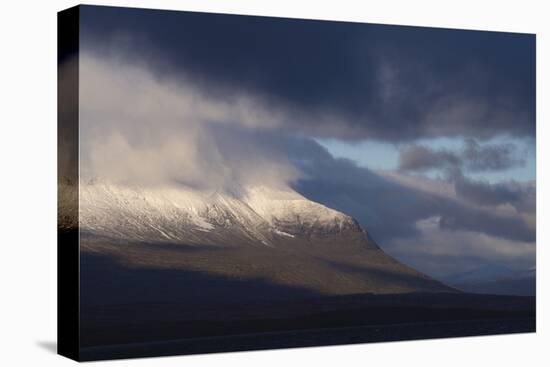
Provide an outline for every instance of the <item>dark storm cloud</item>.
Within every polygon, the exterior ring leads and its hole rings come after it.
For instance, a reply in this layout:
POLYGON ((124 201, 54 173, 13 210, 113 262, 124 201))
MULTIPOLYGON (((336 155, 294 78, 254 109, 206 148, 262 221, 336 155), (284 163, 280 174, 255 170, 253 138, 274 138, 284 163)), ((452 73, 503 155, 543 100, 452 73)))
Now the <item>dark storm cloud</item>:
POLYGON ((517 241, 531 242, 535 240, 535 234, 532 228, 516 216, 511 216, 491 215, 489 210, 472 209, 462 206, 455 206, 452 211, 445 212, 444 210, 439 223, 441 229, 451 230, 455 231, 460 230, 477 232, 517 241))
POLYGON ((502 170, 525 164, 525 159, 520 156, 517 147, 513 144, 491 144, 481 145, 473 139, 467 139, 465 142, 465 148, 462 155, 466 168, 471 171, 493 171, 502 170))
POLYGON ((467 200, 471 202, 487 206, 491 206, 505 204, 509 204, 515 207, 518 211, 532 213, 534 214, 536 202, 536 189, 533 183, 502 182, 493 184, 481 181, 472 180, 463 176, 455 177, 454 185, 456 193, 459 198, 467 200))
POLYGON ((401 150, 399 160, 399 169, 409 171, 423 171, 433 169, 441 169, 462 165, 462 160, 460 156, 452 152, 443 150, 437 151, 421 145, 412 145, 401 150))
POLYGON ((423 171, 435 169, 443 169, 451 172, 460 171, 463 169, 471 172, 500 171, 523 165, 525 164, 525 159, 522 155, 517 146, 511 143, 501 143, 503 144, 491 143, 482 144, 471 138, 464 140, 464 147, 459 151, 452 151, 445 149, 436 150, 422 145, 413 145, 407 146, 400 151, 399 162, 399 169, 406 171, 423 171))
POLYGON ((236 91, 243 91, 259 96, 273 107, 291 111, 295 118, 287 120, 284 127, 296 129, 310 135, 355 139, 374 138, 393 141, 404 141, 437 136, 475 136, 483 139, 498 135, 533 136, 535 129, 535 39, 534 35, 467 31, 269 18, 84 6, 81 12, 82 36, 86 44, 99 49, 113 47, 127 51, 135 58, 154 65, 159 78, 175 78, 178 72, 184 73, 212 95, 221 98, 236 91))

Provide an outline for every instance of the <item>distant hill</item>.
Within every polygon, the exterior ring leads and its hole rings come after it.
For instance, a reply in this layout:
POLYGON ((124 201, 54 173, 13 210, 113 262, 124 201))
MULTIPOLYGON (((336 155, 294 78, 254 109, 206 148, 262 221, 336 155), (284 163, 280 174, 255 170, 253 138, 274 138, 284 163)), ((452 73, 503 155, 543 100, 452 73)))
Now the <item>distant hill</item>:
POLYGON ((530 269, 521 271, 513 270, 503 266, 493 265, 487 265, 474 270, 449 276, 442 279, 447 284, 466 292, 502 295, 536 296, 536 269, 530 269))

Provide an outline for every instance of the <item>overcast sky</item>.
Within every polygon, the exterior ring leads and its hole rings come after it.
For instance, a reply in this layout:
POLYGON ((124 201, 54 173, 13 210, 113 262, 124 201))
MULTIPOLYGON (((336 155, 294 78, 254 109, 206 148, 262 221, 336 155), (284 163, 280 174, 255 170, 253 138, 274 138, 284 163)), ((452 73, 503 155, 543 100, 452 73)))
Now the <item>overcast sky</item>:
POLYGON ((535 267, 535 39, 533 35, 221 15, 82 6, 81 11, 81 145, 85 174, 107 176, 116 180, 154 184, 170 182, 229 191, 238 186, 260 184, 290 186, 312 199, 356 217, 385 251, 420 270, 438 277, 494 264, 520 270, 535 267))

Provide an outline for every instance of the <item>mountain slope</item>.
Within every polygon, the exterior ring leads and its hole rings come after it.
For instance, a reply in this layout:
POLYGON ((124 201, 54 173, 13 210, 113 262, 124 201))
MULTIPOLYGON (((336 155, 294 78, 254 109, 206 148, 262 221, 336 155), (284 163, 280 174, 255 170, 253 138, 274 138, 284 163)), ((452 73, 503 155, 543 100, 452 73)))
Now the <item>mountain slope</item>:
POLYGON ((261 187, 243 189, 239 195, 216 192, 205 192, 182 187, 160 188, 131 187, 101 183, 93 183, 80 186, 80 211, 81 249, 110 256, 127 266, 151 268, 175 269, 212 274, 230 279, 260 279, 274 284, 309 290, 324 294, 428 292, 447 292, 453 290, 398 262, 383 252, 353 218, 314 202, 289 189, 283 190, 261 187))

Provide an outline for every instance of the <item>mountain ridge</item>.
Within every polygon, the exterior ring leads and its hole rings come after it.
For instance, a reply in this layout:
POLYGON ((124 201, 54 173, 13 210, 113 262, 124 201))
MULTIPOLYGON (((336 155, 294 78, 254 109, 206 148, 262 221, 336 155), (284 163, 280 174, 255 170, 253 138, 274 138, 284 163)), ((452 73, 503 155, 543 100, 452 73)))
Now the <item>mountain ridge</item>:
POLYGON ((290 238, 312 232, 338 232, 347 229, 361 231, 359 224, 351 217, 307 199, 294 191, 257 187, 245 190, 246 194, 240 197, 215 191, 211 192, 179 187, 147 188, 123 186, 100 183, 80 185, 80 227, 83 231, 107 235, 117 238, 130 238, 142 241, 158 241, 196 243, 196 238, 200 231, 204 239, 206 233, 221 229, 237 229, 248 237, 269 246, 273 246, 279 236, 290 238))

